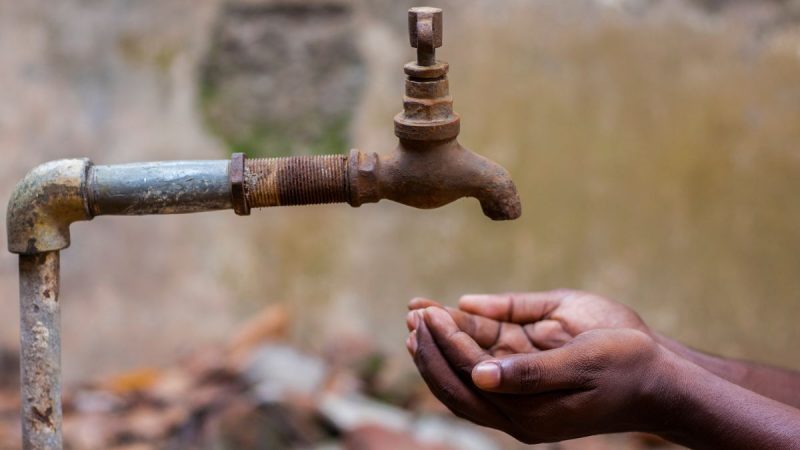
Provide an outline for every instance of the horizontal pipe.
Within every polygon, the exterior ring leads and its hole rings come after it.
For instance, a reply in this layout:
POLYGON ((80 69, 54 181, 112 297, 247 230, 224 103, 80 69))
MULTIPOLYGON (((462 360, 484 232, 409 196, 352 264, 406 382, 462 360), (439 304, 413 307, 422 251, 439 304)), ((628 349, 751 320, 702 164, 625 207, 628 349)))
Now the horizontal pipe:
POLYGON ((246 199, 248 206, 253 208, 279 206, 342 203, 350 201, 350 189, 348 177, 348 155, 321 155, 319 156, 296 156, 292 157, 247 159, 245 164, 246 184, 246 199))
POLYGON ((87 193, 92 216, 105 215, 179 214, 228 209, 232 208, 230 179, 229 178, 229 160, 216 160, 212 161, 183 161, 153 162, 111 165, 96 165, 89 168, 87 193))

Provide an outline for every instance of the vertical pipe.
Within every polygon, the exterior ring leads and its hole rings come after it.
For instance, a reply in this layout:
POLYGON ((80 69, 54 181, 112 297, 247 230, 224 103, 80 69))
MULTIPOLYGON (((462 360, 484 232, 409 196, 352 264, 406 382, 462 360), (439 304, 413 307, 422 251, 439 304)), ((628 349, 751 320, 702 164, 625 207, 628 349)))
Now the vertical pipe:
POLYGON ((59 257, 58 250, 34 255, 20 255, 19 263, 20 291, 21 382, 23 448, 27 450, 52 449, 60 450, 62 446, 61 435, 62 410, 61 405, 60 352, 59 257))

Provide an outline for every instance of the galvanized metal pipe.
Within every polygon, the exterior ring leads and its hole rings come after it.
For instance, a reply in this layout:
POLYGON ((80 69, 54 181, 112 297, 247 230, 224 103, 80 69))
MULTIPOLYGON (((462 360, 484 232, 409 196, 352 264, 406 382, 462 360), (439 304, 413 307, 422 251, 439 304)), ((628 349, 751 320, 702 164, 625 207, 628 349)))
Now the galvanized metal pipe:
POLYGON ((60 316, 59 293, 59 251, 53 251, 32 255, 19 255, 20 296, 21 389, 21 401, 23 444, 24 450, 43 449, 61 449, 62 441, 61 430, 62 419, 60 370, 61 366, 60 316))
POLYGON ((89 208, 93 216, 106 215, 176 214, 228 209, 232 208, 231 195, 231 188, 228 171, 229 160, 214 160, 212 161, 174 161, 90 166, 87 178, 87 191, 89 208))

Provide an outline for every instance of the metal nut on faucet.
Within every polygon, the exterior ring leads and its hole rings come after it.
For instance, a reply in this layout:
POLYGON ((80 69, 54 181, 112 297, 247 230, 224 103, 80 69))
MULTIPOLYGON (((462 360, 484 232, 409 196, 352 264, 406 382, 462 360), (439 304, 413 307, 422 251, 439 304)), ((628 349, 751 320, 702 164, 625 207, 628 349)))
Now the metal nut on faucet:
POLYGON ((404 117, 408 120, 430 121, 445 120, 452 116, 452 100, 449 96, 431 99, 413 98, 406 98, 404 101, 404 117))
POLYGON ((426 99, 431 99, 443 97, 449 97, 449 82, 447 78, 445 78, 438 80, 417 80, 407 79, 405 82, 405 93, 406 97, 426 99))
POLYGON ((433 80, 440 79, 448 74, 449 67, 448 63, 439 61, 434 64, 426 66, 420 65, 415 61, 407 63, 404 67, 404 72, 409 77, 420 80, 433 80))
POLYGON ((350 185, 350 194, 349 205, 356 207, 366 203, 373 203, 380 201, 380 195, 378 185, 378 172, 379 158, 377 153, 373 152, 362 152, 352 148, 348 158, 348 174, 350 185))
POLYGON ((250 208, 247 201, 245 182, 245 155, 242 153, 234 153, 231 158, 229 169, 229 175, 231 187, 231 194, 232 204, 234 211, 237 215, 250 215, 250 208))

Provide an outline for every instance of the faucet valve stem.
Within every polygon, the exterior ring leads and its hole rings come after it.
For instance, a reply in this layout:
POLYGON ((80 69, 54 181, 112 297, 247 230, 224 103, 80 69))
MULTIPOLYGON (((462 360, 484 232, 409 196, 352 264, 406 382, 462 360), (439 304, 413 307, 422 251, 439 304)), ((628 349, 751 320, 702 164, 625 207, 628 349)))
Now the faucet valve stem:
POLYGON ((408 14, 410 46, 417 49, 417 65, 422 66, 432 66, 436 64, 435 53, 435 49, 442 46, 443 27, 443 14, 442 9, 430 7, 416 7, 410 9, 408 14))
POLYGON ((448 63, 435 60, 435 49, 443 45, 443 14, 441 9, 430 7, 414 7, 408 12, 410 45, 417 49, 417 60, 405 65, 404 70, 407 76, 403 101, 403 111, 395 117, 395 134, 402 140, 421 142, 437 142, 456 138, 460 130, 460 118, 453 110, 447 75, 448 63))

